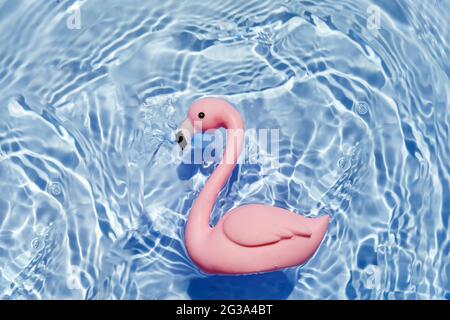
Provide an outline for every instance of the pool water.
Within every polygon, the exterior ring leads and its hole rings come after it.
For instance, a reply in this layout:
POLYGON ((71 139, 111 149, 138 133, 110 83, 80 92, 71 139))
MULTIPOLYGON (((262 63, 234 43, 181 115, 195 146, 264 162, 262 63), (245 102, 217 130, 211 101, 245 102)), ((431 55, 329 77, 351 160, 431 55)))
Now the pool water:
POLYGON ((299 0, 105 1, 24 1, 0 0, 0 298, 5 299, 342 299, 450 299, 450 146, 449 142, 450 50, 449 0, 303 1, 299 0), (225 97, 241 112, 247 128, 279 130, 278 167, 270 161, 239 164, 220 195, 210 221, 213 225, 225 212, 244 203, 261 203, 285 208, 303 216, 331 215, 330 228, 317 253, 305 265, 271 273, 242 276, 209 276, 199 271, 187 256, 183 240, 188 211, 216 163, 190 164, 172 161, 175 143, 172 135, 194 99, 210 95, 225 97))

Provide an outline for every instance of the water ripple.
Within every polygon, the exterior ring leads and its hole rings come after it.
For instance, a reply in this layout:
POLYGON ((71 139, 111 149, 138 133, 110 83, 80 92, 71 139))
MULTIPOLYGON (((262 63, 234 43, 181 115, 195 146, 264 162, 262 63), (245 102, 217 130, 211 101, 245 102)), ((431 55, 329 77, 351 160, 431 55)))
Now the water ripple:
MULTIPOLYGON (((17 1, 0 0, 0 31, 0 64, 0 297, 7 299, 71 298, 102 299, 262 298, 285 299, 450 299, 449 221, 450 213, 449 126, 450 28, 446 14, 450 9, 449 1, 388 0, 340 1, 222 1, 213 5, 211 1, 107 1, 30 1, 19 6, 17 1), (269 274, 233 277, 210 277, 198 271, 188 258, 183 241, 187 212, 215 164, 192 165, 176 164, 171 160, 173 144, 171 135, 193 99, 206 95, 222 95, 235 104, 245 118, 247 128, 280 128, 278 169, 270 161, 238 165, 220 196, 211 219, 213 224, 227 211, 246 202, 273 204, 310 217, 327 212, 332 218, 329 232, 316 256, 303 266, 269 274), (68 28, 67 19, 75 18, 79 7, 79 28, 68 28)), ((250 140, 250 146, 257 147, 258 141, 250 140)))

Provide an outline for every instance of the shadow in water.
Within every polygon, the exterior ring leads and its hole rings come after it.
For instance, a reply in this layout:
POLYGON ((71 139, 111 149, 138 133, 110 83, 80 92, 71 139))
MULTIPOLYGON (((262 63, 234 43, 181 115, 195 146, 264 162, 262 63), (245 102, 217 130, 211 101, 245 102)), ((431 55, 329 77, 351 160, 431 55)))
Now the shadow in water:
POLYGON ((279 300, 286 299, 292 291, 294 286, 288 279, 284 272, 279 271, 270 273, 238 276, 212 276, 204 278, 196 278, 191 281, 188 288, 188 294, 193 299, 272 299, 279 300))

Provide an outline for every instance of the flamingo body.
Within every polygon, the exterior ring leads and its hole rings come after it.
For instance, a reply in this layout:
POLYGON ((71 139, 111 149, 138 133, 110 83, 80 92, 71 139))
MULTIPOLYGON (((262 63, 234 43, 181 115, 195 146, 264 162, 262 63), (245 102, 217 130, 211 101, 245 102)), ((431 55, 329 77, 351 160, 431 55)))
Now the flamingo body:
POLYGON ((246 274, 272 271, 302 264, 312 257, 323 239, 328 227, 329 217, 307 218, 281 208, 258 204, 249 204, 233 209, 224 215, 214 227, 209 227, 209 219, 218 195, 231 174, 241 150, 243 141, 243 122, 238 111, 231 106, 227 101, 217 98, 203 98, 193 103, 188 113, 188 117, 182 125, 183 129, 189 131, 187 135, 195 133, 197 119, 201 122, 202 131, 223 127, 227 129, 227 144, 222 161, 208 180, 194 203, 188 218, 185 236, 187 252, 194 263, 205 272, 213 274, 246 274))

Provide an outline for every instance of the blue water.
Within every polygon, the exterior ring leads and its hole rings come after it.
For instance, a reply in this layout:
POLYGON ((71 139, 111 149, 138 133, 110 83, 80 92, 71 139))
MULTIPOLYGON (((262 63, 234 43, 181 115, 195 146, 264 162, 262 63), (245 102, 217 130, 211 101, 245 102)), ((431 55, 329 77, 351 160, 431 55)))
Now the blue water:
POLYGON ((4 299, 155 299, 242 298, 308 299, 450 299, 450 147, 449 140, 450 112, 450 2, 445 0, 297 1, 252 0, 150 1, 68 1, 30 1, 0 0, 0 296, 4 299), (303 266, 266 274, 229 277, 204 275, 189 261, 182 239, 188 211, 215 164, 189 165, 169 161, 174 144, 172 133, 194 99, 207 95, 224 96, 240 110, 248 128, 272 128, 280 130, 279 168, 267 163, 239 164, 219 198, 212 218, 213 222, 230 209, 247 202, 273 204, 306 216, 331 215, 330 229, 316 255, 303 266))

